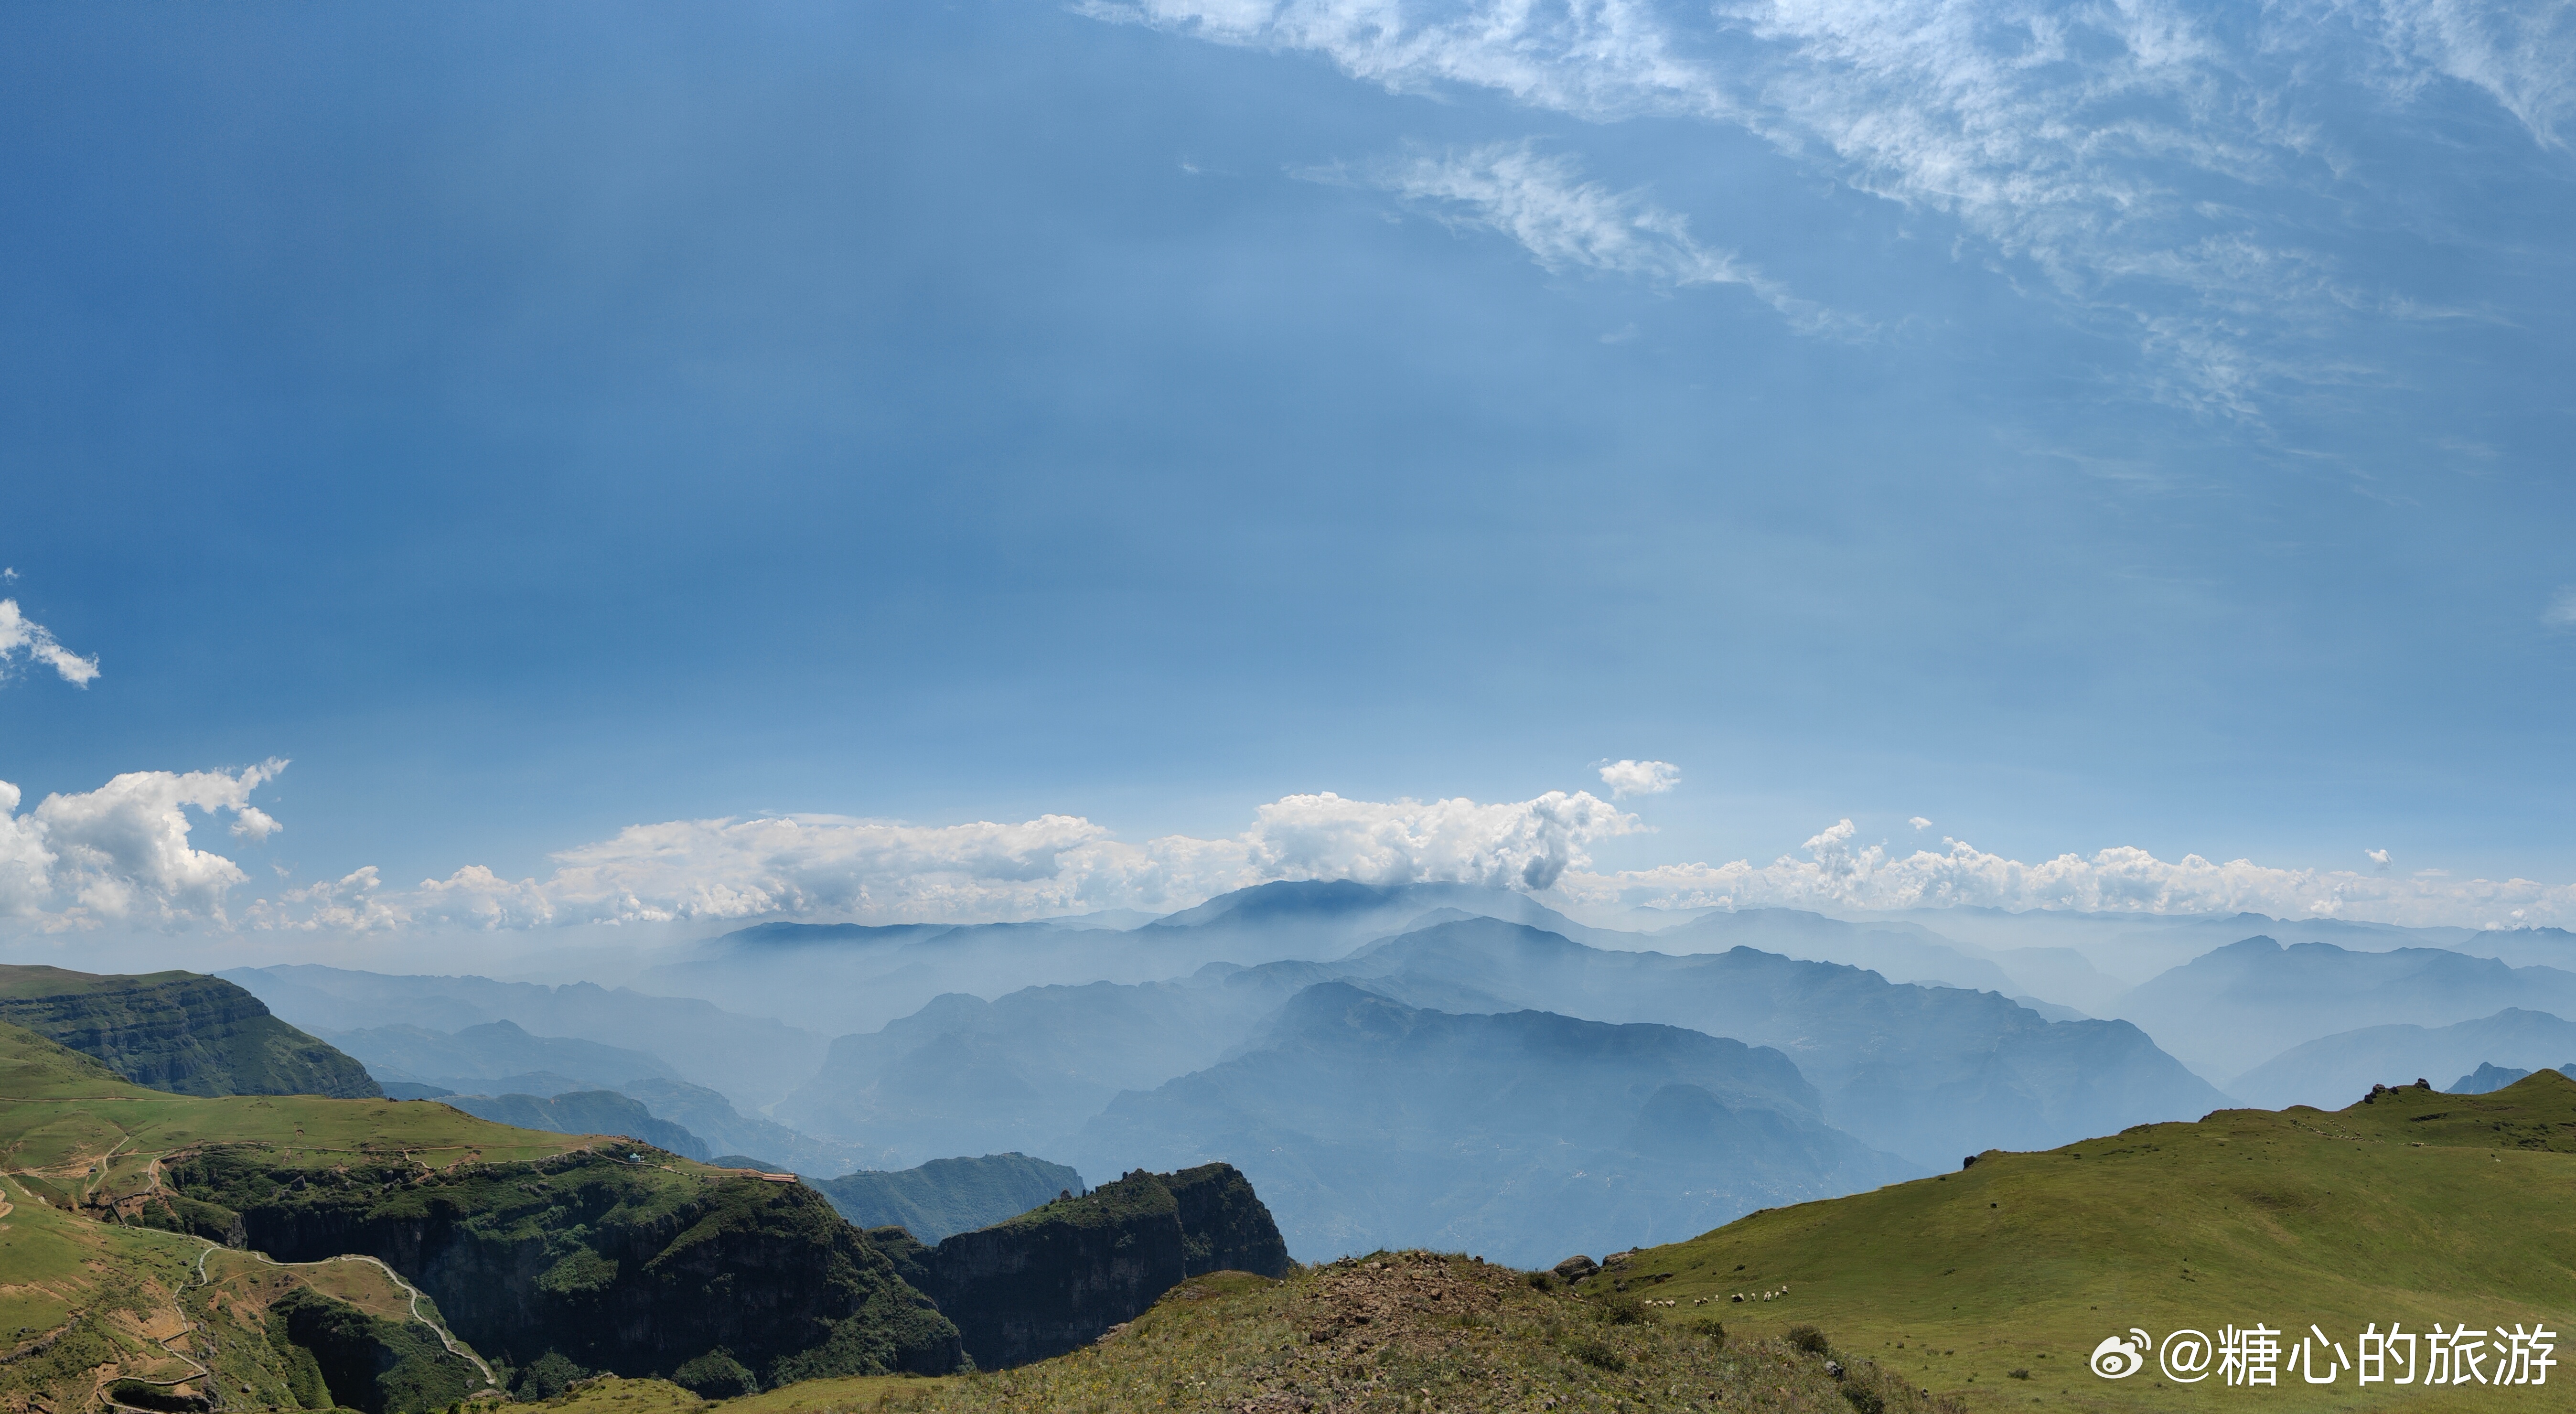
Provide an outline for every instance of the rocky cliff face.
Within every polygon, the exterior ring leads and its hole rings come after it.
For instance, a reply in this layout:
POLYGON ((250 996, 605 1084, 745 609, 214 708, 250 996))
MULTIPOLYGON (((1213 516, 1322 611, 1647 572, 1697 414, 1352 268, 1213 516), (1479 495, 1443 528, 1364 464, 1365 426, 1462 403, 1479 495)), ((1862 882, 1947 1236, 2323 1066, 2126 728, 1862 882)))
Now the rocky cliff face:
POLYGON ((382 1091, 359 1063, 320 1040, 279 1020, 253 995, 222 979, 177 971, 131 976, 97 975, 39 966, 0 966, 0 1021, 15 1023, 103 1062, 129 1081, 155 1089, 197 1096, 310 1094, 336 1098, 379 1098, 382 1091))
POLYGON ((374 1254, 431 1295, 460 1337, 514 1367, 668 1375, 712 1357, 762 1384, 839 1374, 948 1372, 962 1364, 958 1331, 817 1194, 802 1185, 672 1172, 652 1150, 635 1158, 585 1152, 539 1163, 482 1165, 437 1174, 392 1156, 329 1172, 266 1168, 254 1157, 218 1149, 168 1164, 166 1179, 203 1207, 207 1227, 237 1215, 240 1241, 283 1261, 352 1253, 374 1254))
POLYGON ((1217 1270, 1244 1270, 1276 1278, 1291 1266, 1283 1238, 1250 1185, 1230 1164, 1212 1164, 1171 1174, 1131 1173, 1082 1197, 1060 1199, 995 1227, 953 1235, 932 1249, 907 1241, 897 1228, 871 1235, 956 1324, 978 1367, 997 1368, 1046 1358, 1088 1343, 1116 1324, 1133 1319, 1185 1278, 1217 1270))

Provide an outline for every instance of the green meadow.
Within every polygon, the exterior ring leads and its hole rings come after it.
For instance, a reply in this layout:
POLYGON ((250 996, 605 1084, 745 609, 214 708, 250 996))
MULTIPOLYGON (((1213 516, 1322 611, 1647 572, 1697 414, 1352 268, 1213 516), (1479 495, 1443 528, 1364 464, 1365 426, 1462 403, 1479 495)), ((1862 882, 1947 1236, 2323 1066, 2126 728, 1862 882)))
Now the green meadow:
POLYGON ((2358 1386, 2353 1369, 2321 1387, 2283 1369, 2278 1386, 2225 1388, 2215 1377, 2179 1386, 2155 1365, 2118 1382, 2096 1377, 2086 1359, 2106 1336, 2271 1325, 2288 1346, 2318 1327, 2357 1360, 2355 1336, 2375 1321, 2381 1330, 2546 1325, 2565 1339, 2576 1315, 2576 1083, 2547 1070, 2493 1095, 2460 1096, 2407 1087, 2341 1110, 2219 1111, 2198 1122, 2151 1125, 2041 1153, 1986 1153, 1961 1171, 1842 1198, 1758 1213, 1690 1241, 1641 1251, 1586 1285, 1645 1297, 1666 1320, 1713 1315, 1745 1333, 1776 1333, 1803 1324, 1979 1408, 2576 1409, 2568 1370, 2550 1369, 2546 1388, 2358 1386))

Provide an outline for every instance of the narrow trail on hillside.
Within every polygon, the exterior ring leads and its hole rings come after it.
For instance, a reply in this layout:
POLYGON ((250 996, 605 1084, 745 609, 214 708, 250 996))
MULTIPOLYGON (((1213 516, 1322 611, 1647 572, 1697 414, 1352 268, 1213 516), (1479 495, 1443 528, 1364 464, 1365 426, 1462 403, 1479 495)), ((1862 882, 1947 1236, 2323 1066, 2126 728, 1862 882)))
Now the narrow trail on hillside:
MULTIPOLYGON (((420 1309, 424 1295, 420 1290, 382 1260, 366 1254, 344 1254, 309 1262, 281 1262, 255 1250, 242 1253, 270 1266, 285 1268, 321 1266, 337 1262, 361 1262, 375 1266, 406 1294, 411 1317, 430 1329, 438 1336, 447 1352, 472 1363, 481 1374, 487 1387, 499 1388, 496 1377, 483 1359, 460 1342, 438 1321, 432 1319, 420 1309)), ((198 1258, 197 1271, 200 1287, 208 1283, 204 1262, 215 1251, 228 1249, 201 1237, 208 1245, 198 1258)))

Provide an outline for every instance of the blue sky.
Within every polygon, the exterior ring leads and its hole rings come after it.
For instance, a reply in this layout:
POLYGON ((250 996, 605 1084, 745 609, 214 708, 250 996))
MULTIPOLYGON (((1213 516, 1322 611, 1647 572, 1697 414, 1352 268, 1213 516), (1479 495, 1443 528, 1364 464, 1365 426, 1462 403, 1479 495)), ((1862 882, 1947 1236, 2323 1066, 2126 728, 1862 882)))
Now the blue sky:
MULTIPOLYGON (((255 789, 275 836, 162 803, 245 874, 223 907, 373 866, 390 888, 478 864, 517 880, 634 825, 800 813, 956 825, 1078 815, 1119 840, 1235 837, 1264 803, 1322 791, 1360 802, 1606 793, 1601 760, 1675 762, 1681 783, 1571 837, 1598 872, 1779 857, 1842 818, 1898 854, 1952 835, 2003 861, 2121 847, 2292 870, 2576 881, 2565 828, 2576 607, 2567 460, 2576 25, 2566 4, 1587 4, 1570 7, 1102 0, 1099 5, 12 6, 0 46, 1 292, 0 590, 99 674, 80 687, 20 652, 0 693, 0 774, 34 807, 132 773, 293 764, 255 789)), ((58 924, 77 888, 21 889, 20 927, 58 924)))

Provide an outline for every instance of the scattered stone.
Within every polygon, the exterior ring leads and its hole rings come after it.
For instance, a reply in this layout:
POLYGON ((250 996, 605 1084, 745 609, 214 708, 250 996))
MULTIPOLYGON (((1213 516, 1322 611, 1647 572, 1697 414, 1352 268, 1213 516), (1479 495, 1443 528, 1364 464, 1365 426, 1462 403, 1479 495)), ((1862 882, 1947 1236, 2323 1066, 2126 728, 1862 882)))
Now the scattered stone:
POLYGON ((1596 1273, 1602 1268, 1589 1256, 1578 1254, 1561 1261, 1553 1268, 1554 1273, 1562 1279, 1569 1281, 1580 1281, 1596 1273))

